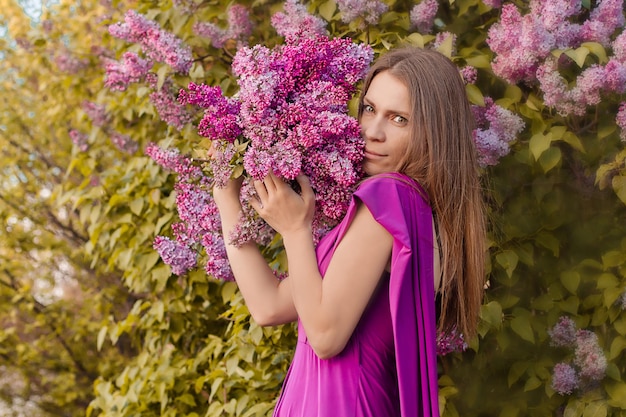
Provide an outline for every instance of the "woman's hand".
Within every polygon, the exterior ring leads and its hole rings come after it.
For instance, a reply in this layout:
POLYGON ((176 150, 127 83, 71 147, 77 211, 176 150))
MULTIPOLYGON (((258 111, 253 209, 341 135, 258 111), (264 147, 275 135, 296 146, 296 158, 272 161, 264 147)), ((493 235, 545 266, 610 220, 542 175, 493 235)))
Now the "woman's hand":
POLYGON ((302 174, 298 175, 296 179, 301 189, 301 194, 297 193, 286 183, 271 172, 263 181, 255 181, 254 186, 257 193, 257 198, 251 200, 251 205, 270 226, 284 237, 291 234, 304 231, 311 234, 312 222, 315 206, 315 196, 308 177, 302 174))

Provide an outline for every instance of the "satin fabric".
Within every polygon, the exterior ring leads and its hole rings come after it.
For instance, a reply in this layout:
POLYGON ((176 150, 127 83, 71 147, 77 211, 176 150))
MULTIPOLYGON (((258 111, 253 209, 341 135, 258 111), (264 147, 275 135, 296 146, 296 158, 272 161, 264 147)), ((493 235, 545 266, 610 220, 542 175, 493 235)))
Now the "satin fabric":
POLYGON ((436 323, 434 293, 432 215, 425 192, 415 181, 401 174, 389 173, 365 179, 357 189, 343 221, 321 240, 316 251, 320 273, 324 275, 334 251, 347 229, 356 212, 359 201, 366 205, 375 219, 389 231, 394 238, 391 259, 391 274, 382 277, 378 288, 344 350, 337 356, 324 360, 317 357, 308 343, 302 323, 298 323, 298 341, 295 353, 274 412, 275 417, 438 417, 436 334, 436 323))

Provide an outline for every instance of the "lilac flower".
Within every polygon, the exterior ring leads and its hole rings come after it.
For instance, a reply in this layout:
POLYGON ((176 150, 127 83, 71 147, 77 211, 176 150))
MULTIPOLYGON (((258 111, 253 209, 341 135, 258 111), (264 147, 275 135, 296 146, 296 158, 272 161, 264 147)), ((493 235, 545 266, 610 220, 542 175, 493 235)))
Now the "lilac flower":
POLYGON ((576 342, 576 326, 572 319, 566 316, 562 316, 552 329, 548 330, 548 334, 550 335, 551 339, 550 346, 563 347, 574 347, 576 342))
POLYGON ((604 67, 602 75, 604 78, 603 88, 607 91, 622 94, 626 92, 626 62, 622 63, 612 57, 604 67))
POLYGON ((138 143, 130 138, 128 135, 124 135, 120 133, 116 132, 111 132, 110 135, 111 142, 121 151, 131 155, 135 153, 138 149, 138 143))
POLYGON ((466 84, 475 84, 477 80, 478 73, 476 68, 472 66, 468 65, 459 70, 463 79, 466 84))
POLYGON ((412 26, 416 28, 421 33, 427 34, 431 32, 435 17, 438 10, 438 0, 422 0, 421 2, 413 7, 410 13, 410 21, 412 26))
POLYGON ((87 134, 81 132, 75 129, 70 129, 69 131, 69 135, 74 145, 76 145, 78 149, 82 152, 88 151, 87 150, 89 145, 88 142, 88 138, 87 134))
MULTIPOLYGON (((620 306, 622 310, 626 310, 626 290, 625 288, 621 295, 618 299, 617 302, 620 306)), ((626 105, 624 104, 622 104, 622 109, 626 109, 626 105)), ((622 139, 622 140, 626 140, 623 136, 622 139)), ((624 118, 626 122, 626 115, 624 118)), ((626 113, 626 110, 624 110, 625 111, 626 113)))
POLYGON ((151 60, 165 63, 172 67, 175 71, 182 73, 187 73, 191 67, 192 63, 192 58, 191 49, 173 34, 164 30, 155 22, 148 19, 132 10, 126 12, 124 24, 120 22, 113 25, 109 26, 109 33, 114 37, 135 43, 139 43, 144 51, 151 60))
POLYGON ((580 368, 579 374, 582 379, 591 382, 599 381, 604 378, 607 366, 607 360, 599 344, 597 334, 588 330, 579 330, 576 334, 576 346, 574 364, 580 368))
POLYGON ((613 54, 613 58, 619 62, 626 65, 626 30, 619 35, 615 39, 612 44, 613 54))
POLYGON ((477 128, 473 131, 474 140, 478 153, 478 161, 481 166, 495 165, 501 157, 505 156, 509 151, 509 145, 524 128, 525 125, 521 118, 508 110, 496 105, 491 98, 485 97, 485 107, 476 106, 472 106, 477 123, 477 128))
POLYGON ((106 125, 109 121, 109 116, 106 111, 106 109, 103 105, 99 105, 90 101, 86 100, 83 101, 81 106, 82 110, 86 113, 89 118, 94 126, 102 127, 106 125))
MULTIPOLYGON (((388 10, 388 5, 379 0, 337 0, 337 4, 341 15, 341 20, 345 23, 350 23, 360 18, 365 22, 371 25, 378 23, 380 16, 388 10)), ((364 25, 360 25, 361 30, 364 25)))
POLYGON ((483 0, 483 3, 488 6, 492 8, 500 8, 501 6, 501 0, 483 0))
POLYGON ((194 25, 193 30, 197 35, 211 39, 212 46, 216 48, 222 48, 227 41, 232 39, 237 41, 242 44, 247 44, 247 39, 252 32, 253 27, 249 17, 249 13, 246 7, 239 5, 233 5, 227 10, 228 20, 228 29, 223 29, 214 24, 210 23, 199 22, 194 25))
POLYGON ((436 34, 435 39, 432 45, 432 49, 437 49, 441 47, 443 43, 449 39, 451 39, 451 44, 450 55, 453 56, 457 54, 456 47, 456 42, 457 36, 450 32, 444 31, 446 32, 440 32, 436 34))
POLYGON ((86 59, 79 59, 71 54, 69 51, 64 51, 54 56, 54 61, 60 71, 69 74, 75 74, 84 69, 88 67, 90 61, 86 59))
POLYGON ((180 104, 176 99, 171 80, 166 80, 161 89, 150 94, 150 100, 155 107, 159 115, 159 117, 169 125, 180 131, 188 123, 192 121, 193 116, 184 104, 180 104))
POLYGON ((200 178, 202 175, 202 170, 198 167, 194 165, 189 157, 181 155, 179 150, 175 148, 163 149, 154 143, 149 143, 144 150, 145 154, 147 155, 163 168, 176 172, 179 176, 179 181, 188 182, 200 178))
POLYGON ((309 14, 305 6, 299 3, 298 0, 286 0, 284 4, 284 13, 278 12, 271 17, 271 24, 276 30, 278 34, 286 39, 296 39, 306 37, 316 38, 327 34, 326 27, 326 22, 322 19, 309 14))
MULTIPOLYGON (((626 142, 626 102, 622 102, 619 108, 618 112, 616 116, 616 123, 621 130, 620 137, 623 142, 626 142)), ((625 309, 626 309, 626 295, 623 295, 622 299, 624 300, 622 302, 625 309)))
POLYGON ((196 268, 197 257, 196 253, 190 248, 176 241, 172 241, 166 237, 161 236, 157 236, 154 240, 153 246, 165 263, 171 267, 173 273, 177 275, 181 275, 191 269, 196 268))
POLYGON ((605 46, 609 46, 611 35, 619 28, 623 27, 625 23, 624 11, 624 0, 600 0, 594 9, 591 11, 589 20, 585 21, 582 28, 582 36, 585 41, 598 42, 605 46))
POLYGON ((559 363, 553 368, 552 388, 561 395, 568 395, 578 388, 579 380, 575 369, 571 365, 564 363, 559 363))
POLYGON ((193 0, 173 0, 173 4, 175 8, 179 10, 182 14, 189 15, 195 13, 199 6, 200 5, 193 0))
POLYGON ((455 329, 449 332, 438 333, 436 341, 437 349, 437 355, 444 356, 450 353, 457 352, 462 352, 466 350, 468 346, 464 338, 465 337, 455 329))
POLYGON ((202 244, 207 254, 208 259, 205 268, 207 274, 217 279, 230 281, 235 280, 227 258, 224 240, 220 233, 210 232, 204 235, 202 239, 202 244))
POLYGON ((130 83, 139 82, 148 72, 152 68, 153 64, 150 60, 145 60, 139 57, 136 53, 130 52, 124 52, 121 62, 113 61, 108 62, 105 66, 105 86, 114 91, 125 91, 130 83))

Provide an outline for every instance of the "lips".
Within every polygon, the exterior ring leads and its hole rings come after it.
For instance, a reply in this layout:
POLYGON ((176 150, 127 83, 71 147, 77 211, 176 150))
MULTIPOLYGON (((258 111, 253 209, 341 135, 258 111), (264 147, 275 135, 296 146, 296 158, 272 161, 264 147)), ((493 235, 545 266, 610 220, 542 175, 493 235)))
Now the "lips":
POLYGON ((366 157, 371 158, 379 158, 385 156, 383 155, 370 150, 366 149, 365 152, 364 151, 366 157))

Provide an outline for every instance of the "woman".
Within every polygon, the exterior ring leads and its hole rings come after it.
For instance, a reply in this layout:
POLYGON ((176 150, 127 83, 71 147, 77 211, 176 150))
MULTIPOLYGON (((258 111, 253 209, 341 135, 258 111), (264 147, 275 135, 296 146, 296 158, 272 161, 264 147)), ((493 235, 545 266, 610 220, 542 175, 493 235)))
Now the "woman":
MULTIPOLYGON (((288 259, 289 278, 277 281, 254 243, 238 247, 227 245, 227 253, 237 282, 252 315, 260 325, 275 325, 298 320, 298 344, 274 416, 438 416, 436 339, 437 314, 440 331, 458 331, 470 338, 475 332, 483 289, 484 222, 472 136, 473 117, 458 70, 445 56, 430 50, 407 48, 386 53, 376 61, 365 80, 359 107, 359 118, 365 143, 364 170, 368 177, 358 187, 344 220, 315 247, 311 227, 315 198, 306 176, 297 177, 302 192, 298 194, 273 174, 254 184, 259 198, 251 204, 272 227, 282 235, 288 259), (435 292, 441 297, 440 312, 435 313, 435 292)), ((214 189, 226 240, 241 211, 238 185, 233 181, 224 189, 214 189)))

